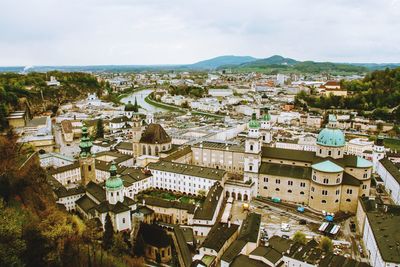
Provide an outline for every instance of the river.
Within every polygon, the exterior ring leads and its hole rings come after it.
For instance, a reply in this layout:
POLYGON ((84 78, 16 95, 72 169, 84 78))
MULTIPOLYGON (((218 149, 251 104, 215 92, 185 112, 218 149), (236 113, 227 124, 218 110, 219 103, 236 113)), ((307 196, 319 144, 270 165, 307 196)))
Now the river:
POLYGON ((146 102, 145 99, 149 94, 153 92, 153 90, 151 89, 146 89, 144 90, 138 91, 133 93, 128 96, 121 99, 120 101, 125 104, 129 102, 130 100, 133 105, 135 102, 135 97, 136 97, 138 105, 142 106, 140 111, 145 111, 153 113, 160 112, 168 112, 168 110, 151 105, 146 102))

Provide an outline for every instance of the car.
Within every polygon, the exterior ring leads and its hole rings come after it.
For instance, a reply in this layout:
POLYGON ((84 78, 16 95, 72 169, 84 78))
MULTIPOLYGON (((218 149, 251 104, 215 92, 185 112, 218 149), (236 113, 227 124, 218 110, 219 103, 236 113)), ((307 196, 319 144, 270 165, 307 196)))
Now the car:
POLYGON ((287 239, 291 238, 287 235, 282 235, 282 238, 287 239))

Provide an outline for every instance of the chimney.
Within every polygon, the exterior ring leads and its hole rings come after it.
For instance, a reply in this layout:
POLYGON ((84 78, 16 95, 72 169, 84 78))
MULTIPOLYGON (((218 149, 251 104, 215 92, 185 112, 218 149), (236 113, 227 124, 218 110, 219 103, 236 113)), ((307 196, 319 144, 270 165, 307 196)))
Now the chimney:
POLYGON ((142 204, 145 205, 145 199, 143 197, 142 204))

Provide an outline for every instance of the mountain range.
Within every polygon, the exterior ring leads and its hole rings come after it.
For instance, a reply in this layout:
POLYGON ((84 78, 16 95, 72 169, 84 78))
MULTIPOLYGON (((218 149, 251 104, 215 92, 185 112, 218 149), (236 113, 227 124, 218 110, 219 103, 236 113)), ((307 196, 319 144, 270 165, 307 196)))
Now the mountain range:
POLYGON ((380 64, 374 63, 335 63, 329 62, 299 61, 294 59, 276 55, 266 58, 256 58, 249 56, 245 56, 225 55, 197 62, 193 64, 169 65, 99 65, 77 66, 38 66, 26 67, 22 66, 12 67, 0 67, 0 72, 22 72, 31 71, 44 72, 53 70, 66 71, 110 72, 130 72, 153 71, 166 71, 175 70, 179 71, 192 70, 216 70, 229 69, 236 72, 257 71, 269 73, 287 72, 310 73, 318 73, 322 72, 337 73, 363 73, 374 70, 399 67, 400 63, 384 63, 380 64))

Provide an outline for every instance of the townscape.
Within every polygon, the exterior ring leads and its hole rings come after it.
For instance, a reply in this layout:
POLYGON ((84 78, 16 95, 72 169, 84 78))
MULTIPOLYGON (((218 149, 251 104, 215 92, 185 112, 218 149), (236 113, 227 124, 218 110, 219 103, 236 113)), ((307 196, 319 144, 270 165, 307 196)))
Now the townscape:
POLYGON ((272 0, 167 0, 1 0, 0 5, 0 267, 361 267, 400 267, 400 28, 400 0, 360 1, 272 0))
MULTIPOLYGON (((397 151, 396 126, 393 122, 368 118, 352 110, 305 108, 299 100, 303 94, 321 97, 346 97, 351 94, 342 84, 362 77, 354 76, 325 77, 318 74, 309 78, 293 75, 234 74, 223 71, 208 72, 178 72, 141 74, 119 73, 94 73, 94 79, 105 87, 71 101, 65 101, 49 115, 46 111, 32 117, 33 107, 21 99, 20 108, 8 112, 7 124, 17 138, 17 144, 31 149, 21 166, 38 162, 44 170, 58 208, 76 216, 84 222, 91 222, 104 234, 121 234, 125 243, 133 248, 130 254, 127 248, 123 253, 142 258, 144 263, 180 266, 349 266, 385 266, 399 263, 400 257, 397 249, 399 240, 395 227, 399 217, 400 155, 397 151)), ((45 86, 62 91, 63 85, 55 71, 45 86)))

